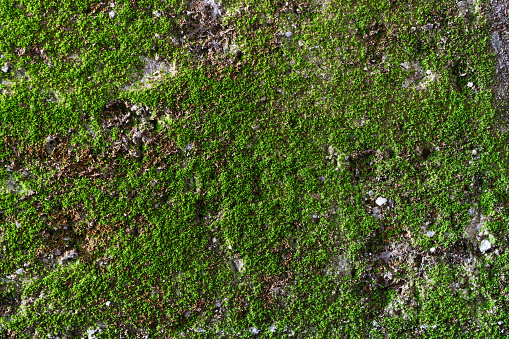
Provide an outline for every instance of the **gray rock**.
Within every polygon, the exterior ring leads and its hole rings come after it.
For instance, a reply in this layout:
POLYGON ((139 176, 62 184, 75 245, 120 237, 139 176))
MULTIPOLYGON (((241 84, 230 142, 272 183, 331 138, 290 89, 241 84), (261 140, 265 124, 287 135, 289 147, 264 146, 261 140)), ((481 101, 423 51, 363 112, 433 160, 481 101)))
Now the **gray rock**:
POLYGON ((289 38, 293 36, 293 33, 289 31, 290 32, 286 32, 285 35, 285 36, 289 38))
POLYGON ((21 268, 17 270, 16 269, 16 274, 19 275, 20 275, 25 271, 23 270, 25 269, 21 268))

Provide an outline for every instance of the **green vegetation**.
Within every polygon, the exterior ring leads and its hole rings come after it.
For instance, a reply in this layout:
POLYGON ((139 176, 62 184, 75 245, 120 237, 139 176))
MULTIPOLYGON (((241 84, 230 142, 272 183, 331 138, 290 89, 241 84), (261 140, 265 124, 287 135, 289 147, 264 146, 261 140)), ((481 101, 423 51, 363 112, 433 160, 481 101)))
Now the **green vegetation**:
POLYGON ((493 94, 496 64, 491 46, 487 9, 476 2, 466 10, 455 1, 313 0, 308 2, 246 1, 66 1, 2 0, 0 4, 0 237, 0 325, 6 338, 143 338, 215 337, 312 338, 499 338, 509 331, 509 289, 507 273, 508 139, 493 94), (491 246, 485 251, 481 244, 483 239, 491 246))

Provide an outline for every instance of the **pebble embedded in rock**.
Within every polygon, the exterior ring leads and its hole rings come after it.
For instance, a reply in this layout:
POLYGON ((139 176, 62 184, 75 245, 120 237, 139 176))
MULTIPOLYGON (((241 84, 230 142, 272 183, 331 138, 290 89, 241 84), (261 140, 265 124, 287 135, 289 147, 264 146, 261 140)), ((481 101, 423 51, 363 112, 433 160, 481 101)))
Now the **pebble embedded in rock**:
POLYGON ((491 245, 492 246, 490 241, 485 239, 481 243, 480 250, 483 254, 484 253, 490 249, 491 249, 491 245))
POLYGON ((387 199, 382 197, 378 197, 375 202, 377 205, 382 206, 387 202, 387 199))

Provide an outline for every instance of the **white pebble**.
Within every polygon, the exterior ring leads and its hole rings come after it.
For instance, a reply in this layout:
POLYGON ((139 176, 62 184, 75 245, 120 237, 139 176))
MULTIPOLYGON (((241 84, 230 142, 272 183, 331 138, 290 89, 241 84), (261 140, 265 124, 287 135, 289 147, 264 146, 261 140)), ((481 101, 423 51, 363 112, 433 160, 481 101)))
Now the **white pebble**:
POLYGON ((374 193, 371 189, 368 193, 368 194, 371 198, 374 194, 374 193))
POLYGON ((477 150, 474 149, 472 152, 473 155, 477 155, 477 150))
POLYGON ((380 206, 384 205, 387 201, 387 199, 382 197, 378 197, 375 202, 376 204, 380 206))
POLYGON ((253 334, 258 334, 260 332, 256 327, 252 327, 248 330, 253 334))
POLYGON ((108 300, 105 304, 107 304, 105 305, 109 307, 111 302, 109 301, 108 300))
POLYGON ((2 69, 3 72, 5 73, 9 71, 9 66, 3 66, 2 69))
POLYGON ((109 14, 110 18, 114 18, 116 14, 116 12, 112 10, 112 11, 109 12, 109 14))
POLYGON ((431 70, 427 70, 426 74, 427 72, 427 75, 431 75, 432 73, 432 71, 431 70))
POLYGON ((213 244, 214 243, 218 240, 214 237, 213 239, 212 239, 213 244))
POLYGON ((19 268, 21 269, 16 270, 16 274, 20 275, 24 272, 23 268, 19 268))
POLYGON ((485 239, 481 243, 480 250, 483 254, 484 253, 490 249, 491 249, 491 243, 490 241, 485 239))
POLYGON ((293 33, 289 31, 290 32, 286 32, 285 35, 285 36, 289 38, 292 37, 293 33))
POLYGON ((471 88, 472 86, 473 88, 473 83, 472 82, 468 82, 467 86, 471 88))
POLYGON ((435 233, 434 231, 428 231, 427 234, 428 237, 433 237, 435 233))
POLYGON ((435 246, 434 248, 433 246, 431 249, 430 247, 430 252, 434 253, 436 250, 435 246))

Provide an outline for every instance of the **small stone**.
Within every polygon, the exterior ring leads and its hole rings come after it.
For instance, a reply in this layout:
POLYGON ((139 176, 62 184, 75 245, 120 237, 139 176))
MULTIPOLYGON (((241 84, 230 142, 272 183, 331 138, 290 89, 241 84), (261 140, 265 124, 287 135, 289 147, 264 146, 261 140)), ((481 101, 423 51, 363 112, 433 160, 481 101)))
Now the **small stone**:
POLYGON ((475 212, 474 208, 470 208, 468 212, 469 214, 469 215, 473 216, 475 213, 475 212))
POLYGON ((304 44, 304 42, 302 41, 298 41, 298 44, 301 48, 304 44))
POLYGON ((377 205, 382 206, 387 202, 387 199, 382 197, 378 197, 375 202, 377 205))
POLYGON ((107 307, 109 307, 111 303, 112 302, 108 301, 105 303, 107 307))
POLYGON ((221 307, 222 305, 223 304, 219 301, 217 301, 215 305, 217 306, 215 307, 221 307))
POLYGON ((25 269, 21 268, 17 270, 16 269, 16 274, 20 275, 25 271, 23 270, 25 269))
POLYGON ((368 194, 371 198, 374 194, 374 193, 371 189, 368 193, 368 194))
POLYGON ((477 150, 474 149, 472 152, 473 155, 477 155, 477 150))
POLYGON ((157 11, 153 11, 153 15, 155 15, 157 17, 161 17, 161 13, 157 11))
POLYGON ((256 327, 252 327, 248 330, 253 334, 258 334, 260 332, 256 327))
POLYGON ((437 248, 434 247, 430 248, 430 252, 435 253, 436 249, 437 248))
POLYGON ((56 249, 54 253, 56 256, 59 256, 61 253, 59 249, 56 249))
POLYGON ((428 237, 433 237, 435 233, 434 231, 427 231, 427 233, 426 233, 428 237))
POLYGON ((426 71, 427 75, 431 75, 432 73, 432 71, 430 70, 428 70, 426 71))
POLYGON ((212 242, 215 243, 216 243, 217 239, 214 237, 213 239, 212 237, 212 242))
POLYGON ((285 35, 285 36, 289 38, 293 36, 293 33, 289 31, 290 32, 286 32, 285 35))
POLYGON ((481 243, 480 250, 483 254, 490 249, 491 249, 491 245, 492 246, 490 241, 485 239, 481 243))
POLYGON ((109 14, 110 18, 114 18, 116 14, 116 12, 112 10, 112 11, 109 12, 109 14))
POLYGON ((374 214, 379 214, 380 213, 380 209, 378 207, 374 207, 373 210, 372 210, 374 214))
POLYGON ((3 66, 2 69, 3 72, 6 73, 9 71, 9 66, 5 65, 7 66, 3 66))
POLYGON ((268 331, 275 332, 277 328, 275 325, 271 325, 268 329, 270 330, 268 331))
POLYGON ((468 82, 467 86, 471 88, 473 87, 473 83, 472 82, 468 82))

